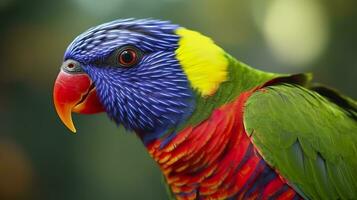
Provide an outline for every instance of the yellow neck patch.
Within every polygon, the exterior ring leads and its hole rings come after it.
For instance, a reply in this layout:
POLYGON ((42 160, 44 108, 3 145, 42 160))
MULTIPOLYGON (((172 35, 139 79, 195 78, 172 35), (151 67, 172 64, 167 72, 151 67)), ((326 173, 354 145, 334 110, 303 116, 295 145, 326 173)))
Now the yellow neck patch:
POLYGON ((227 59, 224 55, 224 51, 219 47, 209 38, 197 32, 193 31, 184 28, 180 28, 175 31, 181 37, 179 41, 179 46, 176 52, 176 56, 180 63, 190 82, 192 87, 200 92, 204 96, 209 96, 214 94, 218 88, 221 83, 227 80, 227 73, 228 63, 227 59))

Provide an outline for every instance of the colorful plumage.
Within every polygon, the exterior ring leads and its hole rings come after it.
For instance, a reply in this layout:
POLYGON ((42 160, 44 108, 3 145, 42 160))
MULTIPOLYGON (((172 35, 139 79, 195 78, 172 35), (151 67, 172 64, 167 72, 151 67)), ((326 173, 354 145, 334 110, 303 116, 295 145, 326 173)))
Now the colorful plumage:
POLYGON ((162 170, 172 198, 179 199, 357 199, 357 102, 325 87, 312 85, 310 74, 286 75, 262 72, 237 61, 207 37, 169 22, 149 19, 138 20, 126 19, 106 23, 90 29, 77 37, 69 46, 65 54, 64 61, 54 87, 54 101, 58 114, 67 127, 75 132, 70 112, 87 113, 96 113, 105 111, 114 122, 137 134, 162 170))

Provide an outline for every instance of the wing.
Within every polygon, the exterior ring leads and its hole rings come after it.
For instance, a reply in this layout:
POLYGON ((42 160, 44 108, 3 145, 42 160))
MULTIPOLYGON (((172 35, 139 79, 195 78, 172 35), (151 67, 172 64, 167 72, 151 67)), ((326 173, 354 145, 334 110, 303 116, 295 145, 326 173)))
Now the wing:
POLYGON ((306 197, 312 199, 357 199, 357 122, 356 101, 343 97, 339 98, 335 93, 325 90, 320 94, 316 92, 294 84, 282 84, 263 88, 253 93, 246 103, 244 113, 244 124, 247 132, 264 159, 285 178, 289 181, 292 186, 306 197), (322 93, 330 94, 324 98, 322 93))

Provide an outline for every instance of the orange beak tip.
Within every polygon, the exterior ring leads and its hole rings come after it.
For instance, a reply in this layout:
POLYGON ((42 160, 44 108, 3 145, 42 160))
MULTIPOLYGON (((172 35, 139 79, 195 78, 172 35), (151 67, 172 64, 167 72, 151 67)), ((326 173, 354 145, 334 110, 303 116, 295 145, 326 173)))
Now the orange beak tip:
POLYGON ((67 105, 62 105, 58 104, 55 100, 55 105, 57 113, 59 116, 59 117, 63 123, 71 132, 76 133, 76 129, 73 122, 71 112, 71 107, 73 106, 67 105))
POLYGON ((70 122, 65 123, 65 124, 70 131, 74 134, 76 133, 76 129, 72 120, 70 120, 70 122))
POLYGON ((70 129, 72 133, 72 134, 76 134, 76 130, 73 126, 73 129, 70 129))

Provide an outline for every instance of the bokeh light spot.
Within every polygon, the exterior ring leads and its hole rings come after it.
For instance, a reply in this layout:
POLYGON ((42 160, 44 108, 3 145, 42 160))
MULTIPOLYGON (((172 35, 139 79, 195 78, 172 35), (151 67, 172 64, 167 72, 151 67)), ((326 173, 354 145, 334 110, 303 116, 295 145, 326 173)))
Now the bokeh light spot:
POLYGON ((274 0, 268 7, 263 26, 263 32, 268 44, 272 51, 279 61, 290 66, 305 67, 321 55, 326 46, 328 39, 328 28, 326 16, 323 8, 317 1, 311 0, 274 0))

